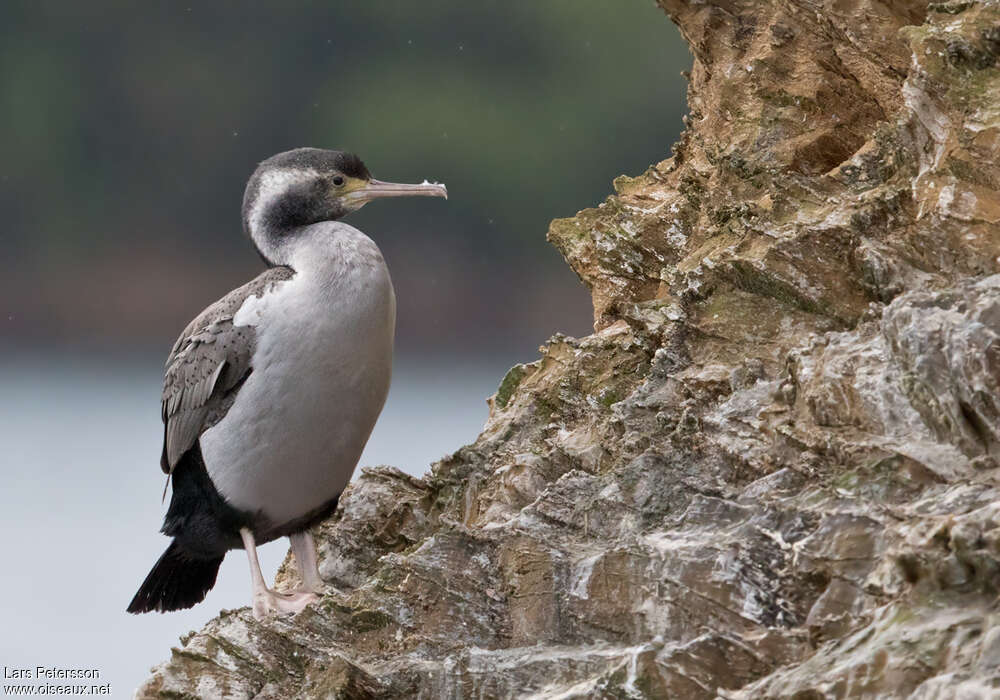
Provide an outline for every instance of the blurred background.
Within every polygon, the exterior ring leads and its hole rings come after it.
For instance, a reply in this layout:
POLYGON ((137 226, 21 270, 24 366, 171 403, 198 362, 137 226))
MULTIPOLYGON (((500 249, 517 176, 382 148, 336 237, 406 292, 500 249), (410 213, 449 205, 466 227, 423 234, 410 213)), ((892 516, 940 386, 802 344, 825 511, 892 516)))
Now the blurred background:
MULTIPOLYGON (((688 53, 672 24, 650 0, 547 0, 531 3, 453 0, 186 4, 105 2, 6 2, 0 5, 0 435, 0 556, 0 603, 6 634, 0 635, 0 665, 94 667, 125 698, 182 633, 250 599, 243 553, 230 555, 208 600, 192 611, 164 616, 127 617, 124 606, 168 541, 156 533, 162 519, 159 402, 162 362, 178 333, 202 308, 258 273, 262 265, 240 229, 239 213, 244 184, 256 163, 274 153, 302 145, 353 150, 380 180, 446 182, 451 199, 376 202, 348 219, 383 247, 398 293, 397 364, 392 392, 361 464, 389 463, 419 475, 437 458, 474 439, 486 416, 485 399, 511 364, 536 359, 538 345, 556 331, 578 336, 591 332, 590 296, 545 238, 548 222, 604 200, 616 175, 639 173, 667 155, 681 128, 688 53)), ((284 541, 261 549, 271 575, 288 547, 284 541)))

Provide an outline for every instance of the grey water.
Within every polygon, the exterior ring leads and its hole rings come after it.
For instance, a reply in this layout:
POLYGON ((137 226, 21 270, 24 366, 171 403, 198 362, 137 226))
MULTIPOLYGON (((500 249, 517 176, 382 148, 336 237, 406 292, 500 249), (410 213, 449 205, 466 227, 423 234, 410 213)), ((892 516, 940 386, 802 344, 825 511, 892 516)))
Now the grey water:
MULTIPOLYGON (((168 541, 158 531, 165 508, 160 499, 164 480, 158 464, 162 434, 159 413, 161 365, 153 360, 112 365, 86 359, 20 357, 0 363, 0 618, 0 665, 9 669, 39 666, 99 670, 101 683, 111 683, 113 697, 130 697, 154 664, 166 659, 182 634, 200 627, 222 609, 240 608, 249 602, 249 576, 243 552, 231 552, 221 570, 217 584, 202 604, 187 612, 130 616, 123 609, 168 541)), ((425 473, 431 463, 476 438, 488 414, 484 398, 493 393, 506 368, 502 360, 472 365, 457 361, 413 362, 397 365, 389 398, 360 465, 390 464, 416 476, 425 473)), ((287 550, 287 540, 264 545, 260 552, 265 574, 272 578, 287 550)))

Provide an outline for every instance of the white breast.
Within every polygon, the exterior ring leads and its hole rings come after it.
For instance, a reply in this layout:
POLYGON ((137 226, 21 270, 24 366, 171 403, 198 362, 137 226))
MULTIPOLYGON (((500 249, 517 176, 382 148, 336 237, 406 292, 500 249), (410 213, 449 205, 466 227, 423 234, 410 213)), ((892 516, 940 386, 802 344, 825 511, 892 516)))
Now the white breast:
POLYGON ((235 317, 236 324, 256 326, 256 345, 251 372, 225 417, 200 437, 206 467, 217 489, 235 507, 264 513, 276 526, 297 518, 335 497, 346 487, 387 396, 391 374, 395 300, 387 269, 376 245, 359 231, 343 224, 326 224, 309 245, 302 245, 292 263, 297 275, 262 298, 248 298, 235 317))

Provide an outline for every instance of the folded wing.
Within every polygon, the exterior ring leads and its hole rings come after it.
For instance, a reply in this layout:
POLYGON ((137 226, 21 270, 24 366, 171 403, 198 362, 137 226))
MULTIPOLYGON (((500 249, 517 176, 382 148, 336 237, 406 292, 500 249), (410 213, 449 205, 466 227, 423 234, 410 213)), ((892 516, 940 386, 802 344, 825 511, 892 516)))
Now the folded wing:
POLYGON ((161 463, 162 470, 169 475, 181 458, 195 443, 201 434, 225 416, 246 377, 251 373, 255 336, 254 327, 235 324, 234 317, 245 301, 252 296, 260 297, 295 274, 289 267, 272 267, 250 282, 233 291, 206 309, 188 325, 176 342, 166 363, 162 401, 162 416, 164 423, 164 441, 161 463))

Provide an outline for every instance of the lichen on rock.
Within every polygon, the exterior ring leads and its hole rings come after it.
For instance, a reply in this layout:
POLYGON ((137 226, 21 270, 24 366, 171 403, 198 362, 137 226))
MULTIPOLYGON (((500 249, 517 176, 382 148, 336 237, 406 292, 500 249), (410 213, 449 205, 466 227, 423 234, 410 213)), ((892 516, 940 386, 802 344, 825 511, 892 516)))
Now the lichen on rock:
MULTIPOLYGON (((388 467, 366 470, 345 494, 339 511, 316 530, 328 595, 296 617, 255 622, 247 610, 225 612, 176 648, 140 690, 139 697, 695 698, 994 697, 1000 692, 1000 186, 1000 4, 992 0, 938 3, 865 0, 660 0, 693 50, 687 128, 673 155, 637 177, 619 179, 606 203, 553 223, 548 235, 593 294, 596 333, 583 339, 554 336, 536 361, 516 367, 502 380, 483 433, 417 480, 388 467)), ((277 585, 291 585, 295 568, 284 566, 277 585)))

